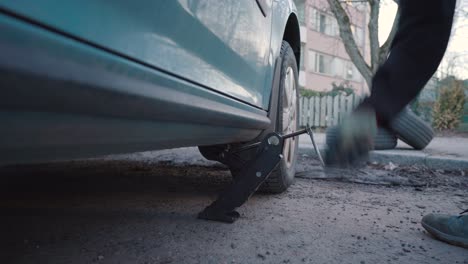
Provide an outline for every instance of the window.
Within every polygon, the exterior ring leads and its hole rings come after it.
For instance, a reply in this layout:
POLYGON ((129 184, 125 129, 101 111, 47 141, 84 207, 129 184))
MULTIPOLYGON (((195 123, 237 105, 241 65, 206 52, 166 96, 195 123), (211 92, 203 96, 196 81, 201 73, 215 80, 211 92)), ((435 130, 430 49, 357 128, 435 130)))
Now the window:
POLYGON ((308 63, 309 69, 314 72, 330 75, 332 75, 334 70, 333 67, 333 57, 328 55, 322 54, 309 50, 308 63))
POLYGON ((317 19, 317 12, 318 14, 317 10, 309 6, 308 9, 308 21, 309 27, 313 30, 317 30, 317 24, 318 26, 317 19))
POLYGON ((330 30, 330 34, 334 36, 339 36, 339 28, 337 20, 333 17, 331 17, 331 23, 330 30))
POLYGON ((316 52, 312 50, 308 50, 307 56, 307 70, 309 71, 327 75, 343 79, 359 82, 363 81, 362 80, 361 76, 357 69, 351 61, 343 59, 329 55, 316 52))
POLYGON ((304 4, 305 6, 305 0, 296 0, 294 1, 295 3, 297 8, 298 14, 298 19, 301 26, 305 25, 305 9, 304 4))
POLYGON ((351 62, 347 62, 345 68, 345 76, 344 74, 345 79, 352 80, 354 75, 354 66, 351 62))
POLYGON ((335 18, 334 17, 310 7, 309 10, 309 25, 311 29, 322 33, 331 36, 338 36, 339 34, 339 30, 337 22, 335 18))
POLYGON ((308 67, 307 67, 309 71, 314 71, 315 73, 315 66, 316 62, 315 64, 316 53, 313 51, 309 50, 308 53, 308 57, 307 61, 308 63, 308 67))
POLYGON ((319 25, 318 31, 322 33, 326 33, 327 25, 327 21, 328 23, 327 17, 323 14, 319 14, 319 21, 318 25, 319 25))
POLYGON ((333 73, 332 71, 333 67, 332 69, 333 58, 330 56, 325 55, 321 54, 318 54, 318 72, 331 75, 333 73))
POLYGON ((333 75, 339 77, 339 78, 343 78, 344 74, 344 67, 345 61, 342 59, 335 57, 333 60, 333 75))
POLYGON ((359 72, 353 63, 349 61, 346 62, 345 71, 345 79, 354 81, 359 82, 361 81, 361 76, 359 72))

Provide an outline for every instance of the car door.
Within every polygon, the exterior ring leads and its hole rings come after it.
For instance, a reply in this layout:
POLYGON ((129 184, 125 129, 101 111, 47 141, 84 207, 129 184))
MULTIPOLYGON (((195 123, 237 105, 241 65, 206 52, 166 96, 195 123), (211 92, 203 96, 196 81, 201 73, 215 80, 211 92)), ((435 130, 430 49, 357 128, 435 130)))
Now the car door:
POLYGON ((60 0, 0 0, 0 8, 17 14, 35 22, 89 44, 99 49, 103 49, 133 61, 165 72, 172 76, 230 96, 256 106, 266 108, 269 94, 265 93, 270 86, 272 62, 269 56, 271 20, 270 10, 272 0, 142 0, 138 1, 118 0, 109 1, 99 0, 66 1, 60 0))

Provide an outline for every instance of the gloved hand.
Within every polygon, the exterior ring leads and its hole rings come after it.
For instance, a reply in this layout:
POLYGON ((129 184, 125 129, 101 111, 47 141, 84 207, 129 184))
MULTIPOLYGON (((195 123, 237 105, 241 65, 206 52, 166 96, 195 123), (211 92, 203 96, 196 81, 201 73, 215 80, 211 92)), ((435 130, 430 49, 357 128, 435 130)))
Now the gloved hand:
POLYGON ((328 166, 338 166, 343 167, 351 165, 357 161, 367 156, 369 151, 373 149, 374 142, 373 141, 377 131, 377 123, 375 111, 370 107, 361 107, 355 111, 341 124, 336 127, 336 136, 331 139, 327 144, 325 155, 325 164, 328 166))

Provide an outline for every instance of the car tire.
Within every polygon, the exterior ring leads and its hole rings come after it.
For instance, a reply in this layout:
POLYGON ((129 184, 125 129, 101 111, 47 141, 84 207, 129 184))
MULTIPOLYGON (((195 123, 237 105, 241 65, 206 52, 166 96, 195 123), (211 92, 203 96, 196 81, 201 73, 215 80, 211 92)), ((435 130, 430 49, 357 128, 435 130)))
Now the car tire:
POLYGON ((213 145, 209 146, 199 146, 198 148, 200 153, 205 159, 210 160, 217 161, 221 161, 220 158, 220 154, 226 149, 226 145, 213 145))
MULTIPOLYGON (((280 54, 281 58, 280 79, 279 83, 277 108, 269 111, 277 111, 275 123, 276 132, 283 134, 295 131, 299 125, 299 121, 298 114, 299 114, 298 73, 297 65, 293 50, 287 42, 283 41, 280 54), (287 119, 284 113, 292 115, 292 119, 287 119)), ((267 193, 280 193, 285 191, 294 181, 294 177, 296 169, 298 146, 299 139, 297 137, 285 141, 283 153, 283 158, 264 183, 259 187, 259 191, 267 193)), ((228 166, 234 179, 242 170, 247 162, 256 156, 257 147, 241 152, 230 153, 226 151, 229 147, 226 145, 213 145, 211 146, 199 146, 199 151, 206 159, 218 161, 228 166)))
MULTIPOLYGON (((276 132, 283 134, 290 133, 296 131, 299 126, 299 111, 298 72, 297 63, 293 51, 288 42, 283 41, 280 54, 281 58, 281 65, 278 100, 278 105, 276 119, 276 132)), ((260 191, 271 193, 280 193, 285 191, 294 181, 295 176, 297 159, 299 138, 294 136, 294 138, 286 139, 284 143, 283 158, 264 183, 260 187, 260 191)))
POLYGON ((385 150, 394 149, 397 145, 398 139, 396 135, 392 132, 389 130, 385 128, 379 128, 376 136, 374 139, 374 150, 385 150))
POLYGON ((430 143, 434 136, 434 132, 430 125, 425 122, 408 108, 406 108, 393 120, 390 123, 390 127, 394 132, 398 138, 415 149, 418 150, 422 150, 430 143))
MULTIPOLYGON (((396 147, 397 143, 397 139, 396 135, 392 132, 385 128, 378 128, 376 136, 374 138, 374 150, 384 150, 393 149, 396 147)), ((336 137, 336 132, 337 128, 336 127, 332 127, 328 129, 327 128, 326 136, 326 140, 328 146, 329 142, 334 142, 336 137)))

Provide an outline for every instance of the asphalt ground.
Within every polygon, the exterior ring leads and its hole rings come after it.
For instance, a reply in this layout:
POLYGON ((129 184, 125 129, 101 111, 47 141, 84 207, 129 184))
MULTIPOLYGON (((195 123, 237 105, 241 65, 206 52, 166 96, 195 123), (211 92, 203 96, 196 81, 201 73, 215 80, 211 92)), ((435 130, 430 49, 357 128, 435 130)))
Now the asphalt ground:
POLYGON ((2 183, 0 190, 0 263, 468 263, 468 250, 437 241, 424 231, 419 222, 423 215, 430 212, 457 213, 468 206, 468 181, 463 171, 432 171, 427 169, 410 167, 384 167, 372 165, 354 170, 324 171, 309 156, 301 155, 296 182, 286 193, 276 195, 256 194, 239 210, 241 217, 234 225, 196 219, 197 213, 210 203, 231 180, 229 172, 223 166, 203 160, 194 149, 182 149, 115 156, 92 160, 0 167, 2 183))

